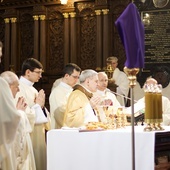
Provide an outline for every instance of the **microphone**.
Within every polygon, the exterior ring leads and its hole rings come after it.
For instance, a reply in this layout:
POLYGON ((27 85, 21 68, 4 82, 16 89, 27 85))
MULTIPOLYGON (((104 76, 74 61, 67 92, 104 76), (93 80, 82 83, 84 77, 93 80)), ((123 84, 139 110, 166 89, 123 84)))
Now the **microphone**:
MULTIPOLYGON (((107 92, 109 92, 115 94, 117 96, 123 97, 125 99, 131 100, 132 102, 132 99, 124 95, 122 95, 113 91, 111 91, 111 90, 107 88, 106 91, 107 92)), ((137 100, 134 100, 135 103, 137 103, 137 100)))

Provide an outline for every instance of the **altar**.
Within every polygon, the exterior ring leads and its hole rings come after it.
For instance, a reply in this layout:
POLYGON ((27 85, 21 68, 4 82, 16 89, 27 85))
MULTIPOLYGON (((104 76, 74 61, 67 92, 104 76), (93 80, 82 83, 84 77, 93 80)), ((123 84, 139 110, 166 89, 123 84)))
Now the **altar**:
MULTIPOLYGON (((47 134, 47 170, 104 170, 132 170, 132 160, 131 137, 131 127, 127 125, 127 127, 115 130, 110 130, 87 132, 81 132, 77 129, 71 129, 67 128, 56 130, 58 129, 50 130, 47 134)), ((170 127, 165 127, 164 126, 165 130, 160 132, 143 132, 144 126, 135 126, 135 164, 136 170, 154 170, 155 164, 154 151, 155 153, 155 133, 162 133, 170 131, 170 127)))

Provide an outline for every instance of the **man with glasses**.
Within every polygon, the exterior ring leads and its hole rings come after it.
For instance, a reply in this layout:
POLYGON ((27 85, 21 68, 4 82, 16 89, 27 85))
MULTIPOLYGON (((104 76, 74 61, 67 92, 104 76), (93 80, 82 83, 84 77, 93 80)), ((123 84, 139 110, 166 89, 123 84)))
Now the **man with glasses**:
POLYGON ((21 76, 19 81, 20 83, 19 87, 20 91, 17 94, 18 97, 24 97, 28 106, 25 111, 32 127, 33 128, 33 132, 31 134, 31 138, 33 146, 34 153, 36 165, 37 170, 46 170, 46 150, 45 135, 45 131, 48 130, 50 122, 49 115, 49 113, 45 107, 45 93, 43 89, 42 88, 39 92, 33 87, 34 83, 39 81, 42 76, 43 68, 42 64, 37 60, 34 58, 28 58, 22 63, 21 76))
POLYGON ((79 79, 79 76, 81 71, 80 67, 73 63, 69 63, 64 67, 63 74, 61 80, 61 81, 52 91, 49 98, 50 108, 50 113, 53 115, 51 116, 52 122, 52 128, 61 128, 63 125, 64 114, 65 112, 67 101, 68 98, 73 89, 73 85, 74 86, 78 83, 79 79))
POLYGON ((64 119, 64 125, 68 127, 81 127, 90 122, 98 122, 98 115, 96 110, 98 105, 100 105, 101 101, 101 98, 102 97, 93 95, 94 92, 96 92, 98 83, 98 73, 95 71, 91 69, 87 69, 83 71, 82 71, 80 75, 80 84, 76 84, 78 85, 74 86, 74 90, 70 95, 67 102, 65 114, 64 119))

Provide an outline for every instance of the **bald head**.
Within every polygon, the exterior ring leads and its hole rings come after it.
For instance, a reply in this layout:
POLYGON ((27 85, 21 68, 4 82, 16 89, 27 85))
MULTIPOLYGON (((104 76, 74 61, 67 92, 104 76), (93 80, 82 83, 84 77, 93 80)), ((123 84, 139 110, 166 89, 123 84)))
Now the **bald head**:
POLYGON ((9 85, 13 95, 13 97, 15 97, 17 92, 19 91, 19 82, 18 78, 16 74, 10 71, 6 71, 4 72, 0 75, 9 85))
POLYGON ((108 77, 106 73, 104 72, 99 72, 98 75, 98 87, 97 85, 98 90, 104 91, 107 87, 108 85, 108 77))
POLYGON ((99 72, 98 74, 98 78, 102 78, 107 77, 107 74, 104 72, 99 72))
POLYGON ((151 84, 156 85, 157 83, 157 81, 153 78, 149 78, 146 80, 146 84, 150 85, 151 84))

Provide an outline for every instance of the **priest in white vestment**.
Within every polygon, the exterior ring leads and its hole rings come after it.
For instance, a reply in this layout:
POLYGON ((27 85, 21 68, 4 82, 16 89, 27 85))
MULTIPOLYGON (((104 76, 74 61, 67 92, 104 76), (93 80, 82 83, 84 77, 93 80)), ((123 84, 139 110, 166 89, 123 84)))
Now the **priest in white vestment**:
POLYGON ((117 111, 117 109, 122 107, 114 94, 108 89, 107 90, 108 82, 108 77, 106 73, 104 72, 99 72, 98 75, 98 82, 97 91, 93 94, 96 95, 100 96, 101 100, 102 100, 101 104, 97 107, 98 113, 99 111, 100 120, 105 123, 106 121, 106 115, 104 111, 102 106, 106 107, 107 105, 108 109, 109 111, 110 109, 110 114, 115 114, 117 111))
MULTIPOLYGON (((0 77, 0 88, 1 86, 0 93, 0 169, 7 170, 16 170, 16 159, 13 151, 12 150, 13 143, 15 138, 18 127, 20 120, 20 116, 15 106, 15 103, 10 89, 8 84, 7 83, 4 79, 0 77)), ((0 41, 0 61, 1 63, 2 49, 2 44, 0 41)))
POLYGON ((112 57, 108 57, 106 61, 108 63, 106 64, 111 66, 113 70, 113 74, 112 78, 114 82, 118 87, 116 89, 116 93, 118 93, 117 98, 119 102, 122 106, 126 106, 126 100, 127 102, 126 97, 128 96, 129 90, 129 81, 126 74, 122 71, 121 72, 117 66, 118 66, 118 58, 113 56, 112 57))
MULTIPOLYGON (((21 117, 21 118, 17 131, 16 135, 14 140, 13 149, 16 159, 16 169, 19 170, 36 170, 34 156, 30 134, 32 131, 29 121, 25 113, 25 110, 27 106, 23 97, 19 97, 17 102, 16 105, 16 107, 21 117)), ((16 94, 19 90, 19 81, 17 75, 10 71, 6 71, 1 74, 1 77, 6 80, 7 84, 8 83, 14 98, 15 98, 16 94)))
POLYGON ((63 77, 58 85, 52 89, 49 99, 50 109, 50 113, 52 114, 51 119, 52 128, 61 128, 63 125, 64 113, 65 113, 67 101, 69 96, 73 89, 72 87, 78 82, 80 73, 81 71, 80 67, 73 63, 67 63, 63 70, 63 77))
POLYGON ((5 80, 0 77, 0 84, 1 88, 0 93, 0 134, 0 167, 4 170, 15 170, 16 165, 14 153, 11 149, 12 149, 13 144, 18 127, 20 120, 20 116, 17 110, 16 109, 14 100, 11 92, 9 86, 5 80))
POLYGON ((37 170, 46 170, 46 149, 45 132, 50 129, 50 117, 49 113, 45 107, 45 94, 43 89, 42 89, 38 92, 33 86, 36 81, 37 83, 42 76, 43 68, 43 67, 41 63, 37 60, 33 58, 28 58, 23 62, 22 67, 22 75, 19 80, 20 84, 19 87, 20 91, 17 94, 18 97, 23 96, 25 99, 28 106, 25 111, 30 122, 32 129, 31 137, 35 159, 36 166, 37 170))

